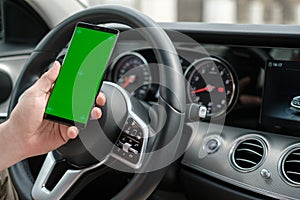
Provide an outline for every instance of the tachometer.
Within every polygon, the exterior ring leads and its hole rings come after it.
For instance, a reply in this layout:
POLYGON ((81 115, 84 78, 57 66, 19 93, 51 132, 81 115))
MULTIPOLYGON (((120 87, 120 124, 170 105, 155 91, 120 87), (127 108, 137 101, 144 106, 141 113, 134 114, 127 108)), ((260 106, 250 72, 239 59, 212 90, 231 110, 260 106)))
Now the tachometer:
POLYGON ((238 81, 235 73, 230 65, 226 61, 216 58, 209 57, 197 60, 188 67, 185 73, 185 76, 188 82, 187 90, 188 94, 188 101, 198 104, 207 108, 207 117, 212 118, 220 116, 230 111, 236 99, 238 87, 238 81))
POLYGON ((128 52, 130 53, 123 54, 117 58, 115 63, 113 65, 112 80, 130 93, 140 99, 144 99, 147 95, 150 88, 151 78, 150 70, 149 70, 147 61, 141 54, 134 52, 128 52))

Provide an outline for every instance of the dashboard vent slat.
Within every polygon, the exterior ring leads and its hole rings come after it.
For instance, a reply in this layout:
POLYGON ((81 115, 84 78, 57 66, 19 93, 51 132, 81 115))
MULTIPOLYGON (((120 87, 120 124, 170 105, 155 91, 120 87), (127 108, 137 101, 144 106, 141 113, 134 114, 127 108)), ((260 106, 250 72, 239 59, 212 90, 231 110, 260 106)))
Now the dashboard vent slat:
POLYGON ((245 159, 241 159, 237 158, 236 160, 248 163, 255 165, 256 163, 252 161, 245 159))
POLYGON ((259 153, 253 150, 244 148, 240 148, 242 149, 237 149, 237 151, 247 151, 248 152, 256 155, 261 157, 264 156, 259 153))
POLYGON ((281 172, 285 181, 290 184, 294 186, 300 186, 300 147, 295 147, 297 148, 291 148, 286 154, 285 153, 281 162, 281 172))
POLYGON ((285 162, 290 163, 300 163, 300 160, 288 160, 285 162))
POLYGON ((299 175, 300 177, 300 173, 298 172, 290 171, 286 171, 287 174, 299 175))
POLYGON ((267 150, 265 142, 259 137, 249 137, 237 143, 234 147, 231 154, 231 163, 233 167, 239 171, 245 172, 249 172, 254 170, 258 168, 262 163, 266 156, 266 152, 267 150))
POLYGON ((256 144, 245 142, 243 143, 246 145, 254 146, 260 148, 264 148, 261 146, 256 144))

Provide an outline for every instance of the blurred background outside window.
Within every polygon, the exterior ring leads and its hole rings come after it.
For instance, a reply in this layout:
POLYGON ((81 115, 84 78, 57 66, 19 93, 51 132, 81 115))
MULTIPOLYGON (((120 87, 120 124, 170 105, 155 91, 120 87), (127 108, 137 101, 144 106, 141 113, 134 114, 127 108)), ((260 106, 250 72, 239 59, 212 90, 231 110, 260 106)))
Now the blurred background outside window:
POLYGON ((78 0, 88 6, 92 6, 100 4, 119 4, 135 8, 150 16, 155 20, 159 22, 189 21, 194 22, 225 23, 259 24, 300 24, 300 0, 78 0))

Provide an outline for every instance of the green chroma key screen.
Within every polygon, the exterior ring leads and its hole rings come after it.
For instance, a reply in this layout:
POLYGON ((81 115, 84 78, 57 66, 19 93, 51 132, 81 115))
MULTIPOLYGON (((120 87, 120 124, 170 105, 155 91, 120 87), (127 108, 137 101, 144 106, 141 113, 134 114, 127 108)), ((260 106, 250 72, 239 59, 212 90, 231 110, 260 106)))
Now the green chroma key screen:
POLYGON ((78 23, 76 27, 61 69, 48 102, 45 112, 45 118, 72 125, 84 126, 87 122, 90 116, 90 112, 93 105, 94 105, 95 99, 101 85, 105 70, 116 42, 118 35, 118 31, 84 23, 78 23))

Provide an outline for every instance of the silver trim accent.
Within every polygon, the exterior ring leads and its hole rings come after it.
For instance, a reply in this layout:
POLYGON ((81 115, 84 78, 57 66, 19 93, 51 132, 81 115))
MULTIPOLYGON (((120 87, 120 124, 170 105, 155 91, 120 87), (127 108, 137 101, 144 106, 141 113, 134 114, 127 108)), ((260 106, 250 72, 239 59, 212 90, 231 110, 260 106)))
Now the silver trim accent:
POLYGON ((220 138, 216 136, 208 136, 210 137, 206 137, 204 140, 203 145, 204 143, 203 147, 204 151, 208 153, 209 154, 215 153, 216 152, 220 149, 221 143, 220 138), (211 142, 212 141, 213 139, 216 143, 216 147, 214 149, 210 149, 208 146, 210 141, 211 142))
MULTIPOLYGON (((259 135, 251 134, 240 138, 236 141, 235 142, 229 153, 229 160, 232 167, 236 170, 244 173, 253 171, 257 169, 262 165, 266 158, 267 157, 268 149, 267 143, 266 143, 264 138, 259 135), (260 161, 261 162, 256 163, 250 160, 240 158, 239 160, 253 164, 255 164, 255 166, 250 168, 244 168, 239 166, 235 161, 235 152, 238 151, 238 150, 250 152, 262 157, 260 161), (262 144, 263 152, 264 154, 262 155, 250 149, 242 148, 244 149, 237 149, 238 146, 248 140, 255 140, 261 143, 262 144)), ((257 146, 255 144, 251 146, 257 146)))
POLYGON ((84 173, 88 171, 96 168, 100 166, 107 161, 108 157, 108 156, 102 161, 97 164, 87 168, 80 170, 70 170, 72 169, 67 170, 65 174, 63 175, 54 188, 50 191, 45 187, 45 185, 48 179, 51 174, 54 167, 56 163, 56 161, 53 155, 53 152, 49 152, 51 153, 48 153, 46 158, 41 169, 37 178, 33 186, 31 193, 33 199, 61 199, 63 196, 71 187, 81 176, 84 173))
POLYGON ((271 173, 268 169, 262 169, 260 172, 261 177, 263 177, 265 179, 270 179, 272 174, 271 173))
MULTIPOLYGON (((296 143, 296 144, 290 146, 283 151, 282 155, 279 160, 278 168, 279 174, 282 180, 287 184, 294 187, 300 187, 300 182, 297 182, 290 179, 287 175, 284 168, 284 164, 286 161, 286 159, 289 155, 294 154, 293 151, 300 150, 300 143, 296 143)), ((290 171, 287 171, 290 175, 291 173, 295 174, 300 175, 300 173, 290 171)), ((296 155, 299 155, 297 152, 296 155)), ((300 159, 299 161, 296 162, 300 162, 300 159)))

